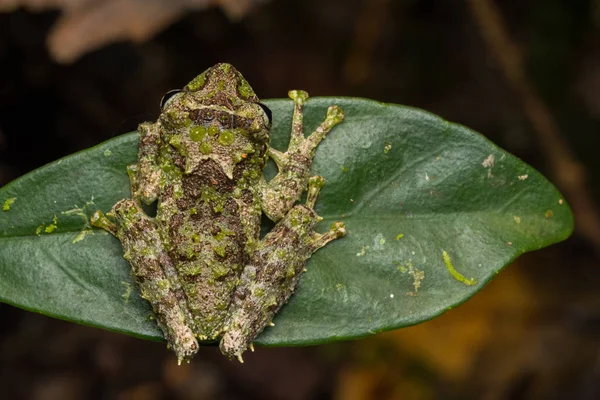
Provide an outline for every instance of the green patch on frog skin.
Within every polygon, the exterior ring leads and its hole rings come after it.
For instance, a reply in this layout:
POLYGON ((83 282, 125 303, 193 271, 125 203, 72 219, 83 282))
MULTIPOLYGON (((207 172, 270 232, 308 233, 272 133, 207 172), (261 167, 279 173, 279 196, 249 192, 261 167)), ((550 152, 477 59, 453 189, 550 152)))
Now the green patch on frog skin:
POLYGON ((194 249, 192 248, 194 247, 188 247, 186 250, 186 258, 189 260, 193 259, 196 254, 194 249))
POLYGON ((192 241, 195 243, 200 243, 201 241, 201 235, 196 232, 194 232, 191 237, 192 241))
POLYGON ((234 132, 235 135, 244 136, 244 137, 248 137, 248 133, 246 129, 242 128, 234 128, 233 132, 234 132))
POLYGON ((287 251, 283 249, 278 249, 276 252, 277 257, 282 260, 286 258, 287 254, 287 251))
POLYGON ((212 149, 212 148, 211 144, 207 142, 204 142, 199 145, 199 150, 202 154, 207 155, 211 153, 212 149))
POLYGON ((177 149, 180 154, 185 156, 185 154, 182 154, 183 149, 181 136, 179 135, 174 135, 170 137, 169 142, 170 145, 177 149))
POLYGON ((216 136, 220 131, 219 127, 215 126, 216 125, 212 125, 208 127, 207 133, 211 136, 216 136))
POLYGON ((212 269, 213 275, 214 278, 217 279, 225 276, 229 274, 229 268, 226 266, 222 264, 218 263, 219 264, 214 265, 212 269))
POLYGON ((207 132, 206 128, 204 126, 200 125, 201 126, 195 126, 191 128, 190 129, 190 139, 195 142, 201 142, 202 140, 205 136, 207 132))
MULTIPOLYGON (((196 262, 192 262, 194 263, 187 263, 182 266, 179 271, 184 275, 189 276, 195 276, 200 275, 202 271, 204 268, 202 263, 196 262)), ((189 287, 194 290, 193 291, 192 293, 196 293, 197 295, 197 288, 193 287, 189 287)))
POLYGON ((201 195, 200 199, 207 203, 214 203, 213 209, 217 212, 223 212, 224 206, 226 199, 224 196, 219 194, 214 187, 205 187, 201 195))
POLYGON ((224 64, 220 64, 220 69, 226 74, 228 74, 229 73, 231 69, 231 65, 226 63, 222 63, 224 64))
POLYGON ((449 254, 444 250, 442 254, 442 257, 446 267, 452 276, 453 277, 457 280, 468 286, 474 285, 478 282, 472 278, 468 279, 466 278, 455 269, 451 262, 449 254))
POLYGON ((247 99, 254 95, 254 91, 245 79, 241 79, 238 88, 238 92, 242 98, 243 98, 247 99))
POLYGON ((289 278, 293 278, 296 274, 296 271, 294 267, 294 265, 290 264, 287 269, 286 272, 286 278, 291 279, 289 278))
POLYGON ((170 289, 170 283, 168 279, 159 279, 157 283, 158 288, 165 291, 170 289))
POLYGON ((226 130, 222 132, 221 132, 219 136, 218 141, 221 145, 225 146, 229 146, 230 145, 235 141, 235 137, 234 133, 230 130, 226 130))
POLYGON ((167 125, 176 128, 186 127, 191 125, 192 121, 189 117, 187 113, 179 110, 173 109, 164 113, 166 119, 161 118, 167 125))
POLYGON ((203 73, 195 77, 192 81, 187 84, 186 88, 191 91, 197 91, 203 87, 205 85, 206 81, 206 72, 203 73))
POLYGON ((235 235, 235 232, 226 228, 222 227, 221 228, 220 232, 216 235, 213 237, 219 242, 220 242, 224 240, 227 236, 231 236, 235 235))
POLYGON ((13 198, 8 198, 4 203, 3 207, 3 211, 9 211, 11 207, 11 205, 18 199, 15 197, 11 197, 13 198))
POLYGON ((220 257, 224 257, 226 254, 226 247, 221 245, 217 246, 215 246, 213 250, 214 250, 215 254, 219 255, 220 257))

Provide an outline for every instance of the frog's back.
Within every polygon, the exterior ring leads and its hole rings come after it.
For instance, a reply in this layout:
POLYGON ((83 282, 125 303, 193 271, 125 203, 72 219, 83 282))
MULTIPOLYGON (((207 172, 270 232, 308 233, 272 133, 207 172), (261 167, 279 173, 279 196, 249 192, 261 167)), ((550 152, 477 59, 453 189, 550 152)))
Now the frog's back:
MULTIPOLYGON (((187 297, 187 302, 194 319, 194 331, 202 339, 213 339, 221 333, 222 326, 242 269, 247 261, 246 245, 259 237, 260 210, 256 198, 250 190, 239 190, 235 178, 242 174, 243 166, 234 170, 234 179, 228 179, 220 167, 213 160, 206 160, 194 174, 184 175, 181 181, 181 188, 175 187, 171 190, 182 190, 182 195, 175 201, 175 207, 163 207, 160 199, 158 220, 162 222, 163 232, 181 284, 187 297)), ((172 201, 167 189, 166 202, 172 201)))
POLYGON ((162 144, 159 163, 162 173, 157 219, 166 247, 175 266, 179 281, 184 291, 196 335, 202 339, 213 339, 221 333, 231 299, 253 244, 258 241, 261 213, 258 192, 259 181, 266 161, 266 151, 269 140, 270 119, 247 83, 234 68, 226 64, 219 64, 200 75, 166 102, 157 124, 162 144))

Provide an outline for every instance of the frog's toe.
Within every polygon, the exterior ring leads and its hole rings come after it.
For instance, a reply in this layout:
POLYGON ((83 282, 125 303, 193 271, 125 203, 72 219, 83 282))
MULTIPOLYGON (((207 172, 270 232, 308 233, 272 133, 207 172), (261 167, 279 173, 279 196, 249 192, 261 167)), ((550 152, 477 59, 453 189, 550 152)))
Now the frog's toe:
POLYGON ((172 345, 173 349, 176 354, 178 361, 178 365, 181 365, 182 361, 188 361, 192 359, 197 353, 199 349, 199 345, 196 339, 192 336, 190 337, 189 335, 181 339, 172 345))
POLYGON ((225 333, 222 339, 219 346, 222 353, 226 356, 231 359, 236 358, 241 363, 243 363, 242 355, 244 351, 248 348, 248 344, 246 339, 241 335, 239 331, 234 330, 230 330, 225 333))

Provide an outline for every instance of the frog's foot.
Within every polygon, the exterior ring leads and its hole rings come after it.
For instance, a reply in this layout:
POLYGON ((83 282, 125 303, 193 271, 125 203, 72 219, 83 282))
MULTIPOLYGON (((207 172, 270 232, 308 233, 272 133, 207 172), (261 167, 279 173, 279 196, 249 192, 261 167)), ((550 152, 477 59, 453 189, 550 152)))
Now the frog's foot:
POLYGON ((290 144, 288 149, 288 153, 294 153, 298 150, 307 156, 314 154, 314 151, 317 146, 331 130, 335 126, 343 121, 344 115, 341 109, 335 105, 329 107, 327 113, 326 119, 320 125, 309 137, 305 138, 303 132, 303 110, 305 103, 309 96, 305 91, 299 90, 292 90, 287 94, 294 102, 294 109, 292 121, 292 130, 290 144))
MULTIPOLYGON (((312 237, 313 239, 311 244, 311 248, 313 252, 324 246, 331 241, 344 236, 346 233, 345 225, 341 222, 334 222, 331 227, 330 230, 323 234, 313 232, 312 237)), ((309 179, 308 186, 308 190, 306 202, 306 206, 314 210, 314 206, 319 192, 326 182, 321 176, 314 176, 309 179)))
POLYGON ((96 210, 90 219, 91 225, 105 230, 112 234, 112 235, 117 236, 117 225, 106 215, 102 211, 96 210))
POLYGON ((304 91, 294 90, 289 92, 289 96, 294 102, 294 110, 292 120, 292 128, 291 137, 287 152, 283 153, 272 148, 268 148, 268 155, 276 164, 279 170, 278 175, 262 188, 261 194, 262 206, 265 213, 270 219, 277 221, 284 217, 301 195, 306 186, 311 164, 314 157, 317 146, 335 126, 343 121, 344 115, 341 109, 337 106, 330 106, 325 119, 314 132, 305 138, 303 131, 303 110, 305 102, 308 98, 308 94, 304 91))
POLYGON ((247 341, 244 336, 245 332, 240 329, 228 329, 225 333, 222 339, 219 344, 219 347, 222 354, 226 356, 230 359, 237 359, 240 363, 244 363, 242 355, 249 347, 249 345, 245 345, 247 341))
POLYGON ((292 120, 292 128, 291 137, 287 152, 283 153, 272 148, 269 148, 268 153, 269 157, 273 159, 280 170, 292 167, 299 163, 302 164, 307 163, 309 167, 315 151, 318 145, 334 127, 343 121, 344 117, 343 111, 338 106, 334 105, 328 108, 326 118, 315 131, 305 138, 303 131, 303 111, 305 103, 309 96, 305 91, 297 90, 293 90, 288 93, 290 98, 294 101, 294 108, 292 120))
POLYGON ((192 329, 192 320, 187 303, 172 262, 162 243, 158 230, 154 221, 145 214, 137 202, 130 199, 126 199, 118 202, 107 216, 98 211, 93 214, 92 221, 93 225, 107 230, 114 235, 121 241, 124 252, 124 258, 128 260, 140 289, 142 297, 150 303, 156 315, 157 322, 170 346, 176 354, 179 362, 190 359, 197 353, 199 346, 192 329))
POLYGON ((314 176, 308 179, 308 189, 306 202, 306 206, 310 208, 310 209, 314 209, 315 204, 319 193, 321 189, 325 184, 325 179, 320 176, 314 176))

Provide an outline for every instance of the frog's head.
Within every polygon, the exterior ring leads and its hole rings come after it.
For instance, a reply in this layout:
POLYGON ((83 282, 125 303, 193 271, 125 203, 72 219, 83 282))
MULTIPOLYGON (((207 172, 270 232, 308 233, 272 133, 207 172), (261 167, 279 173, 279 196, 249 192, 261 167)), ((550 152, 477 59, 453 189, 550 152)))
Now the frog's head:
POLYGON ((196 77, 181 90, 168 92, 161 102, 162 111, 160 120, 164 127, 166 139, 182 156, 186 157, 185 173, 192 173, 200 163, 209 158, 219 163, 227 175, 232 179, 234 167, 245 159, 263 159, 269 140, 269 132, 271 124, 271 112, 267 107, 260 103, 257 96, 242 75, 230 64, 217 64, 196 77))
POLYGON ((208 100, 212 98, 216 95, 223 95, 227 99, 219 99, 225 103, 248 102, 258 103, 258 98, 244 77, 232 65, 225 63, 220 63, 208 69, 196 77, 186 85, 184 90, 197 93, 199 97, 208 100))

